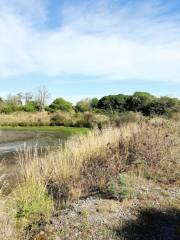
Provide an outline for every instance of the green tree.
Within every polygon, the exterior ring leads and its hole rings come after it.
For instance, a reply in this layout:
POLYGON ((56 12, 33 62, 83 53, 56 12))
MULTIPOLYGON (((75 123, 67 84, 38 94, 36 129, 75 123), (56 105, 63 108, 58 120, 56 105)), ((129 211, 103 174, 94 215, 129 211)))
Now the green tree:
POLYGON ((10 94, 8 95, 7 100, 6 99, 3 103, 3 106, 1 110, 1 112, 8 113, 9 113, 17 111, 21 111, 23 107, 22 98, 23 98, 22 93, 19 93, 15 95, 10 94))
POLYGON ((98 98, 92 98, 90 104, 91 108, 97 108, 98 104, 98 100, 99 102, 98 98))
POLYGON ((122 112, 126 111, 126 102, 128 98, 128 96, 126 95, 121 94, 117 95, 112 95, 106 96, 100 99, 97 106, 98 108, 110 111, 117 111, 122 112))
POLYGON ((63 111, 69 112, 73 110, 73 106, 71 102, 67 101, 62 98, 58 98, 54 100, 51 104, 50 106, 49 104, 49 109, 51 112, 60 111, 58 110, 63 111))
POLYGON ((177 111, 179 110, 180 102, 177 98, 172 98, 164 96, 156 99, 152 102, 150 103, 148 107, 148 111, 149 115, 166 115, 170 112, 177 111))
POLYGON ((131 97, 130 95, 128 99, 127 100, 127 109, 130 111, 141 112, 146 115, 148 115, 147 113, 148 111, 147 106, 148 108, 149 104, 156 99, 155 96, 152 95, 146 92, 135 92, 131 97))
POLYGON ((23 106, 23 110, 26 112, 33 112, 40 111, 38 102, 36 101, 30 101, 26 102, 27 103, 23 106))

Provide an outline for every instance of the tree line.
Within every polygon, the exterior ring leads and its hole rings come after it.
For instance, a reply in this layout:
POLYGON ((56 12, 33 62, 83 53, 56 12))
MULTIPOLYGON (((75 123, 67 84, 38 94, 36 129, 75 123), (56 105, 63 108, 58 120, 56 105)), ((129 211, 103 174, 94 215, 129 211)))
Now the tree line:
POLYGON ((122 94, 105 96, 100 99, 96 98, 88 99, 90 98, 83 99, 78 102, 74 105, 70 102, 60 97, 55 99, 52 103, 48 105, 47 103, 50 96, 49 91, 44 87, 40 87, 35 95, 31 92, 21 93, 14 95, 9 94, 6 99, 0 98, 0 113, 10 113, 18 111, 33 112, 43 111, 54 112, 60 111, 69 112, 73 111, 80 112, 85 112, 90 111, 107 113, 111 114, 115 112, 121 113, 130 111, 139 112, 146 116, 157 115, 166 115, 172 112, 180 112, 180 101, 178 98, 174 98, 165 96, 161 97, 157 97, 147 92, 136 92, 132 95, 126 95, 122 94))

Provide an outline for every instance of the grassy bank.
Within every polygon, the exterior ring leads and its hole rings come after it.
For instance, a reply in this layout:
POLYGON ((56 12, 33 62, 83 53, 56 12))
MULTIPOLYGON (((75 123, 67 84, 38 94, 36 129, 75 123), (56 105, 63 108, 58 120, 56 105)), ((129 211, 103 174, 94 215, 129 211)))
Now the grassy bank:
POLYGON ((121 113, 117 112, 99 113, 91 111, 89 112, 66 112, 60 111, 55 113, 43 112, 28 113, 26 112, 16 112, 8 114, 0 114, 0 127, 31 127, 56 126, 73 127, 77 127, 96 128, 94 127, 103 128, 108 125, 119 126, 125 123, 132 122, 140 122, 145 119, 147 120, 152 118, 156 118, 175 121, 179 122, 180 117, 179 113, 173 113, 167 116, 165 115, 160 117, 154 115, 150 116, 143 116, 142 113, 130 111, 121 113))
POLYGON ((38 223, 46 224, 53 214, 58 212, 62 208, 66 207, 71 203, 80 199, 93 195, 97 195, 104 198, 113 198, 119 201, 137 196, 137 190, 140 185, 147 181, 158 182, 167 186, 172 183, 176 185, 179 181, 178 174, 179 169, 177 163, 174 159, 172 152, 174 144, 172 128, 163 122, 164 121, 142 121, 139 123, 129 123, 119 127, 109 127, 102 130, 93 130, 82 136, 74 136, 55 152, 51 152, 40 158, 36 151, 27 149, 19 154, 20 178, 20 184, 8 197, 5 204, 10 221, 9 226, 17 233, 21 235, 16 239, 34 239, 38 232, 38 223))
POLYGON ((109 122, 109 117, 106 116, 102 114, 96 114, 92 112, 79 113, 73 112, 63 112, 49 113, 44 111, 44 112, 27 113, 25 112, 16 112, 8 114, 0 114, 0 125, 1 127, 6 126, 10 126, 14 127, 19 126, 23 127, 40 126, 56 126, 75 127, 89 127, 89 128, 100 125, 108 124, 109 122))

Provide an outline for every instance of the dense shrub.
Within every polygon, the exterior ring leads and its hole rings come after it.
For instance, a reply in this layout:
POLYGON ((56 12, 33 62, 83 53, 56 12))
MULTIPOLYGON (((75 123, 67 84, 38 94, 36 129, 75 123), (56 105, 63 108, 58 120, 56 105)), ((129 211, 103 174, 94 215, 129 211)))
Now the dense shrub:
POLYGON ((126 95, 121 94, 117 95, 114 95, 106 96, 100 99, 97 105, 98 108, 103 109, 110 111, 116 111, 123 112, 127 110, 126 106, 126 102, 128 98, 128 96, 126 95))
POLYGON ((23 110, 26 112, 34 112, 39 111, 39 107, 38 102, 34 101, 30 101, 28 102, 23 106, 23 110))
POLYGON ((101 127, 105 126, 109 124, 109 117, 106 116, 102 114, 96 114, 92 112, 86 112, 82 114, 78 114, 79 117, 76 123, 77 126, 81 127, 85 126, 84 127, 94 128, 93 127, 103 128, 101 127))
POLYGON ((86 99, 83 99, 78 102, 77 103, 75 107, 76 111, 83 112, 92 111, 97 108, 98 103, 98 99, 96 98, 91 98, 93 99, 88 98, 84 98, 86 99))
POLYGON ((9 102, 2 102, 0 105, 0 113, 6 113, 6 114, 15 112, 20 111, 24 110, 22 109, 24 108, 20 105, 17 105, 13 103, 9 102))
POLYGON ((126 106, 127 110, 138 112, 142 112, 143 114, 147 115, 147 109, 149 105, 155 98, 154 96, 146 92, 135 92, 133 95, 128 97, 126 102, 126 106))
POLYGON ((178 112, 176 112, 170 111, 168 115, 168 118, 177 122, 180 122, 180 111, 178 112))
POLYGON ((156 167, 159 163, 159 161, 161 161, 168 158, 168 157, 171 158, 171 152, 170 150, 173 143, 171 133, 170 135, 170 131, 165 125, 165 123, 161 122, 155 122, 149 123, 141 122, 138 127, 140 129, 136 132, 132 133, 132 135, 129 141, 128 145, 128 154, 127 163, 130 164, 134 164, 141 162, 146 164, 151 167, 156 167))
POLYGON ((3 113, 9 113, 17 111, 21 111, 23 110, 22 97, 21 93, 20 93, 16 95, 11 95, 10 93, 5 101, 4 102, 1 98, 0 105, 0 112, 3 113))
POLYGON ((101 127, 108 124, 109 123, 109 119, 107 116, 100 114, 96 114, 92 112, 78 113, 63 112, 59 112, 53 114, 50 119, 50 125, 55 126, 69 126, 82 127, 86 127, 90 128, 95 127, 101 127))
POLYGON ((146 115, 168 115, 169 112, 175 112, 179 110, 180 104, 180 100, 179 100, 175 98, 165 97, 160 97, 162 98, 157 98, 152 101, 152 103, 151 101, 147 107, 146 111, 146 115))
POLYGON ((76 124, 76 120, 74 114, 69 112, 57 112, 59 113, 55 113, 51 116, 50 121, 50 125, 53 126, 72 126, 76 125, 75 122, 76 124))
POLYGON ((111 115, 111 124, 117 126, 121 126, 123 124, 127 124, 131 122, 135 122, 137 123, 143 120, 144 118, 142 114, 138 112, 129 111, 127 112, 121 113, 115 112, 115 113, 111 115))
MULTIPOLYGON (((106 148, 105 146, 100 154, 99 148, 95 155, 91 156, 83 165, 80 172, 80 180, 82 189, 82 193, 88 194, 94 191, 106 191, 107 184, 115 179, 119 176, 119 173, 123 172, 126 168, 133 167, 139 164, 143 164, 144 166, 152 168, 156 168, 163 160, 171 159, 171 149, 173 142, 168 129, 164 125, 158 124, 154 124, 143 122, 136 125, 128 125, 128 127, 123 127, 126 131, 119 132, 117 129, 117 134, 114 140, 110 136, 106 148)), ((76 179, 77 183, 79 181, 76 179)))
POLYGON ((97 108, 102 109, 112 114, 112 113, 117 112, 125 112, 129 111, 140 112, 144 115, 146 116, 157 115, 164 115, 168 116, 169 113, 174 112, 180 112, 180 100, 176 98, 164 97, 157 98, 154 96, 146 92, 135 92, 132 96, 122 95, 123 94, 106 96, 102 98, 98 101, 97 108))
POLYGON ((91 104, 90 102, 92 108, 97 108, 98 104, 98 100, 99 102, 98 98, 92 98, 91 100, 91 104))
POLYGON ((91 111, 92 110, 91 99, 87 98, 86 98, 84 99, 83 99, 78 102, 77 103, 75 107, 76 111, 82 112, 91 111))
POLYGON ((67 101, 62 98, 58 98, 54 100, 50 106, 49 104, 49 111, 53 112, 58 111, 63 111, 68 112, 73 111, 73 108, 72 103, 71 103, 67 101))

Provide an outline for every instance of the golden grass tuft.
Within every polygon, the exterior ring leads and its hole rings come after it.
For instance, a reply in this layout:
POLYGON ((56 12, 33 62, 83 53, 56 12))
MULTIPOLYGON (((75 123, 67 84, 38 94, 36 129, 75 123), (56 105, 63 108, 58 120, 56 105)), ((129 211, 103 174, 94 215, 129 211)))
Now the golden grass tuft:
POLYGON ((6 210, 6 201, 2 198, 1 197, 0 206, 0 240, 18 240, 18 236, 12 219, 11 217, 6 210))

